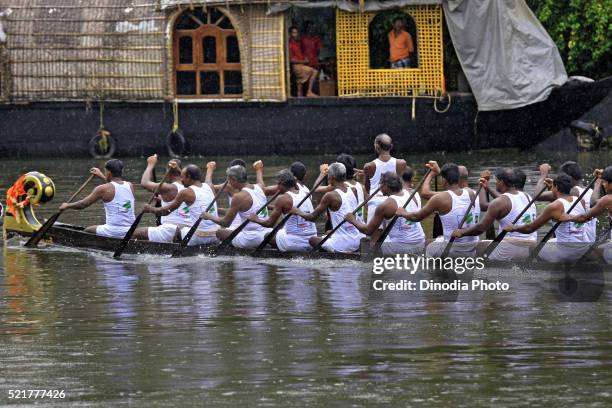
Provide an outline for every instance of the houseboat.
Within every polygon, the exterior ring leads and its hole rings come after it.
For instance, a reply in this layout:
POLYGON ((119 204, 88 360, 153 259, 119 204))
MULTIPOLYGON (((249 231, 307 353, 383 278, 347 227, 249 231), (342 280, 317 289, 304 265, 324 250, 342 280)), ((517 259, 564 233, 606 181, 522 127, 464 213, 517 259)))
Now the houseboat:
MULTIPOLYGON (((533 146, 587 112, 610 92, 611 80, 595 82, 568 81, 564 69, 551 77, 551 82, 537 97, 515 106, 502 106, 507 93, 500 95, 501 107, 487 107, 479 97, 488 87, 474 80, 479 76, 470 65, 469 37, 464 39, 456 18, 450 31, 457 54, 474 93, 447 92, 444 65, 444 25, 456 12, 473 13, 441 0, 343 1, 139 0, 0 0, 0 153, 4 157, 140 156, 168 151, 171 155, 276 154, 364 153, 370 151, 372 138, 382 132, 392 135, 401 152, 444 151, 533 146), (288 55, 289 27, 313 20, 323 44, 320 51, 321 69, 316 85, 320 98, 295 98, 296 83, 288 55), (401 14, 416 46, 410 67, 392 69, 375 61, 385 43, 374 44, 373 29, 386 29, 389 13, 401 14)), ((548 45, 540 25, 530 35, 548 45)), ((484 42, 495 60, 494 42, 484 42)), ((515 0, 521 10, 525 10, 524 0, 515 0)), ((558 53, 553 43, 550 54, 558 53)))

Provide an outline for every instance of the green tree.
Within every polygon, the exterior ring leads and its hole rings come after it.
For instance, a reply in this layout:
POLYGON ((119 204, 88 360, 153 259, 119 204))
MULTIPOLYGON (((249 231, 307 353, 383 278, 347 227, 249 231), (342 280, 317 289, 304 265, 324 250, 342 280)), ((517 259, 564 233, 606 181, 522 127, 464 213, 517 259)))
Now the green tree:
POLYGON ((612 0, 526 0, 529 5, 557 45, 569 75, 583 75, 595 78, 600 78, 612 75, 612 39, 611 35, 612 19, 612 0))

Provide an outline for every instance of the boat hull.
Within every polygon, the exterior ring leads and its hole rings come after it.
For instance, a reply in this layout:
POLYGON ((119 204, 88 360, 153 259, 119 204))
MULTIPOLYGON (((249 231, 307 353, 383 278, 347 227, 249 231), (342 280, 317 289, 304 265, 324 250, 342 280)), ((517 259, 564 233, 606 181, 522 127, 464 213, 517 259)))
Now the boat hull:
MULTIPOLYGON (((580 117, 609 93, 612 83, 611 78, 594 83, 573 82, 553 90, 547 101, 508 111, 478 112, 472 94, 454 94, 448 113, 436 113, 431 99, 416 99, 414 119, 411 114, 413 101, 409 98, 312 98, 292 99, 286 102, 221 102, 181 103, 179 108, 180 128, 186 136, 190 155, 271 155, 335 154, 346 151, 355 154, 370 153, 372 137, 382 132, 392 134, 398 152, 459 151, 494 148, 528 148, 534 146, 580 117)), ((99 126, 98 109, 88 110, 83 102, 41 102, 22 105, 0 105, 0 119, 2 134, 0 141, 0 153, 6 157, 89 157, 89 139, 95 135, 99 126)), ((166 151, 166 139, 173 122, 172 105, 163 103, 124 102, 118 103, 106 102, 104 112, 104 124, 118 144, 115 156, 138 157, 166 151)))

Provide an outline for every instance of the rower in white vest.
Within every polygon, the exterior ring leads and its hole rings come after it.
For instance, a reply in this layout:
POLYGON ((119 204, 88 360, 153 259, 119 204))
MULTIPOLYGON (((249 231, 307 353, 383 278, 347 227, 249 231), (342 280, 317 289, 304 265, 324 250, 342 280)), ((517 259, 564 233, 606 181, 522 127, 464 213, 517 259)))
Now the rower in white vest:
MULTIPOLYGON (((160 203, 162 207, 168 206, 172 202, 179 192, 185 188, 181 181, 181 164, 179 160, 173 159, 168 164, 168 174, 165 182, 160 184, 152 180, 153 171, 157 162, 157 154, 147 158, 147 166, 141 178, 141 185, 147 190, 151 192, 157 191, 160 199, 160 203)), ((155 242, 172 242, 178 238, 177 233, 179 228, 187 226, 189 220, 182 216, 178 208, 169 214, 164 216, 160 216, 160 225, 153 227, 142 227, 135 230, 133 239, 148 240, 155 242)))
MULTIPOLYGON (((477 236, 483 233, 497 220, 499 224, 498 234, 502 232, 503 228, 514 221, 529 204, 531 198, 527 193, 517 190, 521 182, 516 172, 512 169, 503 168, 496 171, 496 191, 502 194, 489 203, 484 217, 471 227, 466 227, 456 230, 451 234, 456 238, 467 236, 477 236)), ((536 246, 537 232, 526 234, 515 232, 509 232, 490 255, 489 259, 508 261, 523 261, 528 257, 531 249, 536 246)), ((532 203, 515 225, 519 226, 531 223, 536 217, 536 206, 532 203)), ((480 183, 484 188, 489 181, 485 178, 481 178, 480 183)), ((482 241, 490 244, 492 241, 482 241)))
MULTIPOLYGON (((217 215, 217 207, 216 203, 212 204, 215 195, 211 186, 202 182, 202 174, 198 166, 191 164, 182 169, 181 174, 182 183, 185 188, 181 190, 171 202, 159 208, 146 204, 143 211, 163 216, 167 216, 177 211, 177 223, 179 227, 179 239, 184 238, 190 229, 204 212, 208 209, 208 214, 217 215)), ((195 233, 189 241, 188 246, 217 244, 216 232, 219 228, 214 223, 203 221, 199 225, 195 233)))
MULTIPOLYGON (((314 208, 306 190, 298 188, 297 180, 290 170, 285 169, 278 173, 277 180, 277 191, 281 193, 278 197, 275 203, 274 209, 268 219, 263 219, 255 214, 249 215, 249 220, 266 228, 270 228, 274 227, 279 219, 289 214, 292 208, 297 208, 298 204, 305 200, 299 208, 306 213, 312 213, 314 208)), ((271 246, 277 248, 283 252, 298 252, 310 250, 309 238, 316 236, 316 227, 313 222, 304 220, 302 217, 295 215, 290 215, 283 227, 277 232, 270 242, 271 246)))
MULTIPOLYGON (((362 223, 354 214, 346 214, 345 219, 356 227, 361 233, 372 236, 382 224, 384 230, 395 216, 397 210, 407 204, 406 209, 410 212, 418 211, 421 207, 421 201, 417 191, 408 204, 407 201, 413 192, 403 188, 402 182, 395 172, 387 172, 382 175, 380 181, 381 190, 387 198, 376 209, 375 214, 370 214, 368 224, 362 223)), ((381 246, 381 250, 384 255, 399 254, 423 254, 425 247, 425 235, 420 223, 407 220, 399 216, 381 246)), ((372 240, 371 244, 375 245, 376 241, 372 240)))
MULTIPOLYGON (((221 226, 216 235, 220 241, 224 241, 232 234, 233 230, 228 228, 232 223, 234 218, 238 217, 241 224, 245 222, 251 214, 256 214, 261 218, 266 219, 268 216, 268 210, 265 206, 267 201, 266 196, 261 186, 248 183, 246 169, 241 166, 238 165, 228 168, 226 173, 228 182, 231 188, 238 192, 233 195, 230 207, 222 218, 216 215, 203 213, 201 217, 205 220, 212 222, 221 226)), ((248 222, 245 227, 231 242, 235 248, 250 249, 257 247, 271 230, 270 228, 265 228, 256 223, 248 222)))
MULTIPOLYGON (((358 206, 357 199, 357 193, 355 189, 346 185, 346 167, 341 163, 332 163, 328 169, 328 183, 333 186, 334 190, 324 194, 319 204, 311 213, 307 213, 300 209, 294 207, 291 211, 292 214, 302 217, 304 220, 314 222, 329 209, 333 228, 340 226, 324 243, 322 247, 325 251, 332 252, 351 253, 357 251, 360 246, 360 241, 363 236, 352 224, 344 221, 345 216, 349 213, 353 212, 358 206)), ((309 241, 311 246, 317 246, 325 237, 310 237, 309 241)))
MULTIPOLYGON (((561 220, 565 221, 582 223, 593 219, 599 216, 606 216, 607 225, 612 228, 612 164, 604 169, 598 169, 594 171, 593 175, 598 178, 593 187, 593 193, 591 202, 592 206, 585 214, 576 216, 563 215, 561 220), (606 195, 600 196, 602 189, 606 195)), ((612 230, 609 234, 609 239, 598 246, 597 250, 603 257, 606 263, 612 264, 612 230)))
MULTIPOLYGON (((435 176, 439 174, 442 178, 442 186, 446 191, 433 195, 426 205, 416 212, 410 212, 401 208, 397 210, 396 214, 410 221, 417 222, 422 220, 432 214, 437 212, 440 216, 443 228, 443 235, 428 245, 426 249, 426 255, 430 257, 436 257, 442 254, 450 239, 452 232, 456 230, 467 212, 467 217, 464 226, 471 227, 474 223, 474 215, 472 201, 476 198, 474 192, 459 187, 459 167, 453 163, 448 163, 440 168, 436 162, 432 161, 425 165, 432 170, 430 175, 435 176)), ((455 240, 448 255, 452 257, 471 257, 475 255, 478 237, 467 236, 455 240)))
MULTIPOLYGON (((586 211, 583 201, 576 203, 577 197, 571 195, 572 183, 571 177, 564 173, 560 173, 554 180, 548 182, 555 201, 547 205, 543 211, 533 222, 519 226, 511 224, 505 226, 505 230, 509 232, 517 232, 525 234, 531 234, 550 221, 556 222, 561 220, 566 213, 572 216, 584 215, 586 211), (570 212, 571 206, 575 206, 570 212)), ((574 261, 580 258, 587 251, 589 244, 584 223, 567 221, 561 223, 555 232, 556 237, 548 241, 540 251, 539 256, 542 260, 552 263, 574 261)))
MULTIPOLYGON (((571 191, 571 195, 578 197, 583 193, 586 188, 582 186, 583 172, 581 166, 577 163, 573 161, 566 161, 559 167, 559 171, 570 176, 572 188, 571 191)), ((596 241, 597 219, 590 219, 585 225, 585 232, 588 240, 592 242, 596 241)), ((536 188, 538 190, 544 186, 544 180, 548 178, 551 167, 549 164, 545 163, 540 166, 540 171, 541 175, 536 188)), ((593 190, 588 190, 583 197, 584 204, 587 211, 590 209, 591 201, 593 190)), ((540 195, 539 200, 551 202, 556 200, 551 191, 540 195)))
MULTIPOLYGON (((371 194, 378 189, 381 175, 387 172, 395 172, 399 177, 404 173, 406 166, 406 161, 392 157, 391 152, 393 145, 391 137, 386 134, 377 135, 374 142, 374 149, 378 158, 364 165, 365 185, 367 193, 371 194)), ((379 192, 368 202, 366 215, 375 213, 376 207, 386 199, 383 194, 379 192)))
POLYGON ((97 168, 91 168, 90 173, 104 180, 105 184, 98 186, 86 197, 74 203, 64 203, 60 206, 60 210, 81 210, 86 208, 98 201, 103 201, 105 212, 105 225, 88 226, 84 231, 102 236, 117 238, 123 238, 135 220, 134 209, 135 200, 133 185, 122 178, 123 167, 123 163, 116 159, 111 159, 105 163, 105 172, 103 173, 97 168))

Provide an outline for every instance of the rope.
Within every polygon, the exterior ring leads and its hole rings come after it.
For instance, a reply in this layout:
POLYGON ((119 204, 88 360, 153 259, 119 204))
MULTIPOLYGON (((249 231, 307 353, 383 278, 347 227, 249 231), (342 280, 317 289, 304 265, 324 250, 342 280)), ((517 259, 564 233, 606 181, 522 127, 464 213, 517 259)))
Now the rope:
POLYGON ((412 121, 415 121, 416 117, 416 101, 415 92, 416 91, 412 90, 412 104, 411 115, 412 121))
POLYGON ((445 109, 440 110, 437 105, 438 100, 444 96, 443 90, 436 90, 436 95, 434 99, 434 110, 438 113, 445 113, 450 109, 451 103, 451 98, 450 93, 445 93, 448 99, 448 101, 447 105, 445 109), (440 96, 439 97, 437 96, 438 92, 440 92, 440 96))
POLYGON ((104 102, 100 102, 99 115, 99 131, 102 131, 104 128, 103 118, 104 108, 104 102))
POLYGON ((178 101, 179 100, 175 99, 173 105, 173 122, 172 133, 175 133, 179 128, 179 120, 178 105, 178 101))

